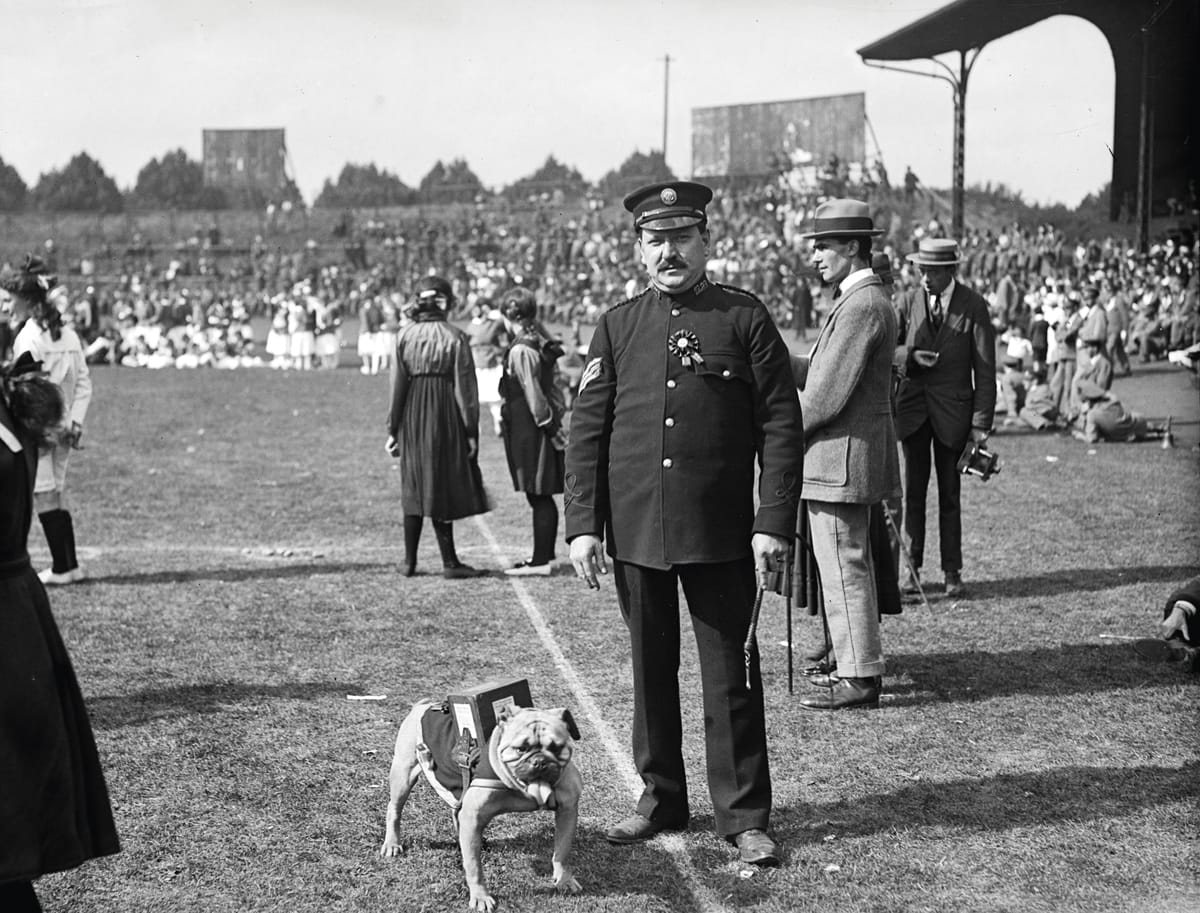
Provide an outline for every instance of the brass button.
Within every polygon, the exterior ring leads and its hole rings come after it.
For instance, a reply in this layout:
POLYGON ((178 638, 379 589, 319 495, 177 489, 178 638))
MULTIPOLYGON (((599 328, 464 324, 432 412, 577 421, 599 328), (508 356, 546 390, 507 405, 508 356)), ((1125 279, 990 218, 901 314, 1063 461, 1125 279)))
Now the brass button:
POLYGON ((671 468, 674 462, 669 458, 667 458, 662 461, 663 468, 671 468))
POLYGON ((676 386, 676 382, 672 379, 667 380, 667 387, 670 389, 674 389, 676 386))
POLYGON ((673 308, 671 311, 671 315, 675 317, 681 316, 680 315, 680 310, 677 308, 673 308))
POLYGON ((666 427, 674 427, 676 421, 671 417, 667 417, 665 420, 666 427))
POLYGON ((731 373, 729 369, 726 369, 722 371, 722 376, 726 378, 730 377, 731 373))

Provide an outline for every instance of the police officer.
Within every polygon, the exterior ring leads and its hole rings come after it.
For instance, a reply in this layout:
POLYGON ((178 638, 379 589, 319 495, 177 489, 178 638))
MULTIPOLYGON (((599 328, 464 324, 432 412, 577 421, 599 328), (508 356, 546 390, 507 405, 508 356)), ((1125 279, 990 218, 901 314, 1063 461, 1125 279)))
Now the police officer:
POLYGON ((737 845, 743 862, 777 865, 780 853, 767 833, 771 794, 758 649, 752 650, 748 688, 742 652, 751 619, 757 572, 773 571, 790 549, 799 496, 803 448, 800 412, 785 346, 763 303, 743 290, 711 283, 705 275, 709 235, 705 210, 713 191, 697 182, 669 182, 642 187, 624 198, 637 232, 636 250, 650 277, 647 289, 602 314, 592 338, 574 409, 566 465, 565 518, 571 559, 578 575, 593 589, 607 569, 603 539, 607 539, 620 608, 631 635, 634 689, 633 754, 645 787, 634 815, 610 829, 606 838, 617 844, 635 843, 688 824, 689 808, 682 753, 678 678, 680 635, 678 587, 682 586, 698 644, 706 725, 707 771, 718 833, 737 845), (754 504, 754 463, 760 461, 757 513, 754 504))

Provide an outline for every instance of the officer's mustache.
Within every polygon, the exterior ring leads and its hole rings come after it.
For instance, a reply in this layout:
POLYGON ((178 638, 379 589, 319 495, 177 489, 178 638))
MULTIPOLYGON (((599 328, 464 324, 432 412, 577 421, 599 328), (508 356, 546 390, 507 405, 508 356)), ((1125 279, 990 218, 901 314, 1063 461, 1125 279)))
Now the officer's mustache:
POLYGON ((686 269, 689 265, 687 261, 681 257, 677 256, 672 256, 663 261, 659 267, 660 271, 672 269, 686 269))

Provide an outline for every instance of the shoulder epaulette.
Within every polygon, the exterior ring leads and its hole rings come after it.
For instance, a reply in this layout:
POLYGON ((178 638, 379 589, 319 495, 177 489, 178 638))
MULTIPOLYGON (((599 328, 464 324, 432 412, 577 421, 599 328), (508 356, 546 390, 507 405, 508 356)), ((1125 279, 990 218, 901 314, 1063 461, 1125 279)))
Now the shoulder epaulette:
POLYGON ((738 287, 721 283, 714 283, 715 286, 723 290, 746 297, 759 304, 763 303, 756 295, 749 291, 738 287))
POLYGON ((633 296, 612 305, 605 309, 607 313, 630 304, 641 298, 646 292, 650 291, 652 286, 648 285, 636 292, 633 296))

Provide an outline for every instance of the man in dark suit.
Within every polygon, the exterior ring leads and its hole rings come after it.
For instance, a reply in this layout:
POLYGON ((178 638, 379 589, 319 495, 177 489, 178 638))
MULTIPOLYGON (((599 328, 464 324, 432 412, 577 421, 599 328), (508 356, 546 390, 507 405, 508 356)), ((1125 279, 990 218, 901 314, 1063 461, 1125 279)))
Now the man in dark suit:
MULTIPOLYGON (((948 597, 965 596, 962 574, 960 475, 956 463, 968 442, 985 442, 993 425, 996 397, 995 336, 986 301, 980 295, 955 281, 955 269, 959 259, 957 242, 947 239, 922 239, 917 252, 907 257, 921 271, 921 286, 903 297, 899 304, 902 329, 896 360, 903 376, 897 393, 896 428, 904 453, 905 530, 914 567, 921 568, 925 542, 925 501, 932 463, 937 478, 941 559, 948 597)), ((909 589, 915 590, 915 581, 909 581, 909 589)))
POLYGON ((767 834, 771 801, 763 699, 757 650, 752 650, 749 671, 743 666, 743 648, 752 616, 757 577, 782 565, 792 543, 803 459, 801 419, 786 348, 765 306, 748 292, 711 283, 705 275, 709 237, 705 210, 713 191, 694 182, 671 182, 639 188, 624 199, 638 235, 637 250, 651 282, 645 290, 602 314, 591 341, 574 408, 567 454, 564 502, 569 555, 578 574, 594 589, 606 567, 604 539, 611 557, 619 605, 631 636, 634 691, 633 750, 635 763, 645 785, 635 815, 610 828, 606 839, 617 844, 635 843, 687 825, 690 814, 681 745, 679 586, 683 588, 697 641, 703 693, 708 778, 718 833, 737 844, 743 862, 777 865, 780 852, 767 834), (758 510, 754 507, 754 465, 759 460, 758 510))
POLYGON ((897 341, 897 314, 872 267, 871 238, 883 232, 875 228, 867 204, 853 200, 830 200, 816 209, 813 230, 802 237, 813 240, 813 262, 824 281, 835 288, 835 301, 811 353, 801 361, 798 382, 802 412, 806 422, 803 500, 822 589, 826 621, 837 667, 837 677, 822 681, 823 692, 800 703, 808 709, 831 710, 878 704, 884 662, 880 634, 875 562, 890 560, 887 554, 873 555, 869 542, 871 506, 899 493, 900 481, 891 403, 891 372, 897 341))

